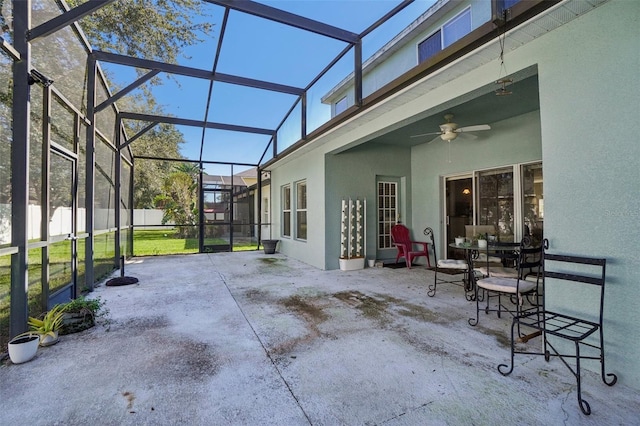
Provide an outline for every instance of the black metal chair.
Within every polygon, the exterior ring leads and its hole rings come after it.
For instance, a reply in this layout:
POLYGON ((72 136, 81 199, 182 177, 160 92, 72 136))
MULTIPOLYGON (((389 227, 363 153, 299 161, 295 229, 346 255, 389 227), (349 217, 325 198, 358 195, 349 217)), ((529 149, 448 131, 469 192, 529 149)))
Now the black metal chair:
POLYGON ((437 285, 448 283, 464 286, 467 291, 468 276, 468 267, 467 262, 463 260, 443 259, 438 259, 434 235, 432 228, 426 227, 423 232, 431 244, 435 261, 434 272, 434 280, 433 284, 429 285, 427 295, 430 297, 434 297, 436 293, 437 285))
MULTIPOLYGON (((600 361, 602 381, 609 386, 613 386, 617 381, 617 375, 605 373, 603 318, 606 259, 544 253, 543 288, 545 292, 541 309, 523 313, 514 317, 511 329, 511 365, 501 364, 497 368, 502 375, 509 375, 514 369, 514 354, 544 355, 546 361, 550 360, 551 356, 557 356, 573 374, 576 378, 578 403, 582 412, 588 416, 591 412, 590 405, 582 398, 581 387, 581 359, 596 359, 600 361), (592 309, 582 309, 573 304, 570 314, 545 309, 546 290, 551 286, 557 288, 570 286, 572 298, 578 294, 593 302, 592 309), (524 342, 539 335, 543 337, 543 352, 516 350, 515 341, 515 327, 536 330, 519 340, 524 342), (551 344, 550 339, 556 342, 569 341, 574 343, 575 353, 561 353, 551 344), (581 345, 596 351, 597 355, 584 355, 580 353, 581 345), (575 358, 575 368, 568 363, 566 358, 575 358), (597 297, 587 298, 587 293, 597 293, 597 297), (597 323, 593 318, 598 310, 597 323)), ((544 240, 544 249, 548 248, 548 241, 544 240)), ((590 304, 585 302, 585 307, 590 304)))
POLYGON ((480 301, 486 300, 485 313, 497 312, 499 318, 504 311, 516 316, 527 310, 534 309, 538 306, 537 297, 539 293, 539 285, 541 278, 541 271, 543 247, 528 247, 529 239, 522 239, 517 254, 517 269, 514 277, 491 274, 491 270, 488 271, 489 276, 476 280, 475 290, 476 310, 476 317, 468 319, 469 325, 476 326, 479 321, 480 301), (524 300, 526 295, 535 295, 536 302, 531 304, 530 308, 524 309, 524 300), (515 306, 513 308, 503 303, 504 296, 515 306), (491 305, 491 301, 497 299, 495 307, 491 305), (479 290, 483 291, 484 297, 479 297, 479 290))
POLYGON ((529 245, 529 239, 518 242, 501 242, 489 243, 484 253, 480 253, 478 257, 474 262, 474 270, 482 277, 518 278, 517 262, 519 249, 522 244, 529 245))

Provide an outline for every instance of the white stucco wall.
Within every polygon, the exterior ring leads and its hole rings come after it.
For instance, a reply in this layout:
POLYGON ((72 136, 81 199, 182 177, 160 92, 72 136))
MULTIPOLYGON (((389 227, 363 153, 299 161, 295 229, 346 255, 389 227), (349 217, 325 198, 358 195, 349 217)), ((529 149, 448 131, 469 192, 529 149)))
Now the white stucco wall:
MULTIPOLYGON (((638 242, 633 236, 640 235, 640 202, 637 185, 640 178, 640 122, 640 85, 637 74, 640 67, 640 3, 623 0, 614 0, 609 3, 544 37, 537 43, 539 62, 541 111, 545 189, 545 233, 554 252, 573 253, 607 258, 607 286, 605 300, 605 331, 608 367, 614 370, 625 384, 640 387, 640 291, 637 269, 638 242)), ((579 301, 569 292, 550 293, 550 303, 568 308, 579 301)))
MULTIPOLYGON (((640 234, 640 203, 637 186, 640 175, 640 121, 640 84, 636 74, 640 68, 640 1, 613 0, 584 15, 506 54, 505 61, 510 73, 533 66, 538 68, 540 106, 538 131, 535 122, 523 116, 515 118, 530 137, 539 134, 542 147, 516 151, 509 155, 499 151, 493 158, 489 151, 480 151, 473 157, 456 156, 457 166, 461 171, 534 160, 541 155, 543 160, 545 211, 545 236, 549 238, 552 252, 606 257, 608 261, 605 307, 605 329, 607 369, 619 375, 620 383, 640 389, 640 287, 637 282, 637 243, 634 236, 640 234)), ((497 54, 495 60, 422 95, 395 100, 401 93, 381 104, 377 110, 386 112, 374 116, 367 111, 357 121, 320 138, 304 150, 305 154, 283 162, 273 174, 278 177, 274 189, 283 183, 308 178, 309 206, 324 206, 324 193, 334 190, 323 185, 324 154, 345 145, 357 145, 419 113, 435 109, 447 101, 472 91, 494 80, 500 68, 497 54)), ((439 222, 439 199, 430 199, 437 193, 440 174, 454 173, 456 169, 442 166, 446 145, 414 147, 412 154, 412 180, 421 184, 412 186, 413 228, 439 222)), ((323 243, 331 229, 322 229, 322 208, 318 207, 309 223, 318 224, 303 252, 297 243, 283 245, 283 252, 316 266, 325 263, 313 258, 327 252, 323 243)), ((548 296, 550 305, 571 311, 587 304, 589 300, 574 293, 570 294, 550 290, 548 296)), ((495 131, 495 147, 506 146, 507 127, 501 136, 495 131)), ((584 362, 583 367, 599 371, 598 362, 584 362)), ((274 208, 279 209, 274 197, 274 208)))
MULTIPOLYGON (((321 269, 325 269, 325 230, 324 223, 325 219, 324 208, 325 203, 324 164, 322 153, 313 152, 304 155, 294 162, 288 162, 281 167, 273 170, 271 175, 272 231, 272 239, 280 239, 278 251, 321 269), (294 239, 295 229, 295 224, 292 224, 292 237, 282 237, 282 200, 281 193, 283 185, 291 184, 292 196, 295 189, 295 183, 302 180, 306 180, 307 186, 307 240, 303 241, 294 239)), ((295 210, 292 210, 292 215, 295 215, 295 210)))

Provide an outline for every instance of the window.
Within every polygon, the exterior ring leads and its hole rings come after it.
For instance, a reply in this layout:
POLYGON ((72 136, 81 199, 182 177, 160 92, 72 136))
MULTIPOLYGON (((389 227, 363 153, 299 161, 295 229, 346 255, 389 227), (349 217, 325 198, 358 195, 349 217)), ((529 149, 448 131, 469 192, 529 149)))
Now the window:
POLYGON ((269 212, 269 198, 263 198, 262 208, 263 210, 263 221, 262 219, 263 224, 268 224, 270 223, 269 212))
POLYGON ((445 48, 452 44, 456 41, 463 37, 471 31, 471 12, 470 8, 468 8, 459 14, 443 26, 443 35, 442 40, 443 44, 443 48, 445 48))
POLYGON ((493 225, 500 241, 514 241, 515 232, 514 227, 514 174, 513 167, 502 168, 484 171, 477 174, 478 190, 478 220, 476 225, 493 225))
POLYGON ((282 222, 283 224, 282 229, 282 233, 283 237, 291 237, 291 189, 290 185, 286 185, 282 187, 282 222))
POLYGON ((419 44, 418 47, 419 63, 423 62, 436 54, 441 50, 441 32, 439 29, 438 31, 419 44))
POLYGON ((334 116, 339 114, 347 109, 347 97, 345 96, 339 100, 335 103, 335 107, 334 116))
POLYGON ((466 35, 471 32, 471 9, 469 7, 447 22, 439 29, 423 41, 418 44, 418 64, 432 57, 445 48, 466 35))
POLYGON ((397 205, 398 201, 397 196, 397 183, 393 182, 382 182, 378 182, 378 249, 392 248, 393 246, 391 238, 391 227, 396 224, 397 212, 397 205))
POLYGON ((530 236, 534 244, 539 244, 543 237, 543 222, 544 212, 542 163, 537 163, 512 166, 478 172, 476 176, 477 186, 477 195, 476 204, 477 218, 476 225, 494 225, 500 241, 517 241, 525 236, 530 236))
POLYGON ((307 188, 306 181, 296 183, 296 233, 295 238, 303 240, 307 240, 307 188))

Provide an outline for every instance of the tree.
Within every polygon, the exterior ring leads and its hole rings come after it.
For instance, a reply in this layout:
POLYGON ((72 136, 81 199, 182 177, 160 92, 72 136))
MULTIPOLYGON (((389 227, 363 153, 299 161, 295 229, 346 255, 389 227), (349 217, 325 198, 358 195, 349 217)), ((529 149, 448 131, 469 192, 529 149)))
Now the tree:
MULTIPOLYGON (((180 159, 184 158, 180 153, 180 147, 184 142, 183 135, 172 124, 160 123, 137 139, 130 146, 134 157, 134 208, 155 208, 154 198, 163 192, 164 179, 174 170, 175 163, 163 160, 155 160, 135 159, 138 155, 153 156, 161 158, 180 159)), ((160 115, 165 115, 161 107, 157 105, 152 96, 146 97, 140 94, 136 96, 129 95, 117 102, 121 110, 136 112, 142 112, 160 115)), ((125 120, 124 124, 127 134, 130 138, 149 124, 134 120, 125 120)))
POLYGON ((198 182, 196 176, 191 173, 183 171, 183 167, 177 166, 169 175, 165 180, 163 186, 163 194, 157 196, 155 201, 157 205, 162 205, 164 209, 163 224, 167 223, 171 221, 178 225, 193 225, 191 226, 178 226, 176 236, 180 238, 189 238, 197 235, 197 230, 195 226, 198 222, 198 209, 197 196, 198 182))
MULTIPOLYGON (((131 56, 170 63, 176 63, 178 56, 185 56, 182 52, 183 48, 201 42, 200 36, 208 36, 213 26, 203 18, 208 17, 202 0, 119 0, 101 8, 81 20, 80 25, 95 48, 106 51, 112 51, 131 56), (194 17, 201 17, 196 23, 194 17)), ((89 0, 66 0, 72 8, 89 0)))
MULTIPOLYGON (((185 47, 198 43, 211 32, 212 26, 207 20, 208 15, 205 10, 203 0, 117 0, 80 20, 80 25, 94 48, 106 51, 111 51, 131 56, 171 63, 176 63, 179 56, 187 57, 182 52, 185 47)), ((155 208, 154 199, 163 192, 164 179, 171 173, 173 164, 167 161, 157 160, 134 160, 134 208, 155 208)), ((159 124, 132 143, 131 148, 134 155, 150 155, 162 158, 183 158, 179 148, 184 141, 183 136, 173 125, 159 124)), ((142 112, 166 116, 149 89, 143 86, 134 97, 130 94, 117 102, 121 111, 142 112)), ((132 136, 145 127, 148 123, 127 120, 124 124, 128 136, 132 136)), ((66 0, 72 8, 88 0, 66 0)), ((162 80, 155 78, 151 82, 158 85, 162 80)))

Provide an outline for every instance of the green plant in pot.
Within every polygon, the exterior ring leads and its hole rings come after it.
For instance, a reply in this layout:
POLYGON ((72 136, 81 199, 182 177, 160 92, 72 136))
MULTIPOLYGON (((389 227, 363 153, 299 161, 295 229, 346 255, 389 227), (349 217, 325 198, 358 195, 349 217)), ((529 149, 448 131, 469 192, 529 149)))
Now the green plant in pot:
POLYGON ((63 319, 60 334, 67 334, 79 332, 85 330, 94 326, 96 322, 96 318, 100 316, 107 315, 108 311, 103 307, 104 303, 99 297, 88 299, 82 296, 62 305, 63 319))
POLYGON ((476 240, 479 248, 486 248, 487 246, 487 234, 485 234, 479 233, 481 234, 477 234, 474 239, 476 240))
POLYGON ((62 325, 63 318, 62 305, 57 305, 43 315, 41 319, 39 318, 29 317, 28 324, 30 327, 31 332, 37 333, 40 337, 40 346, 47 346, 52 345, 58 342, 58 333, 62 325))

